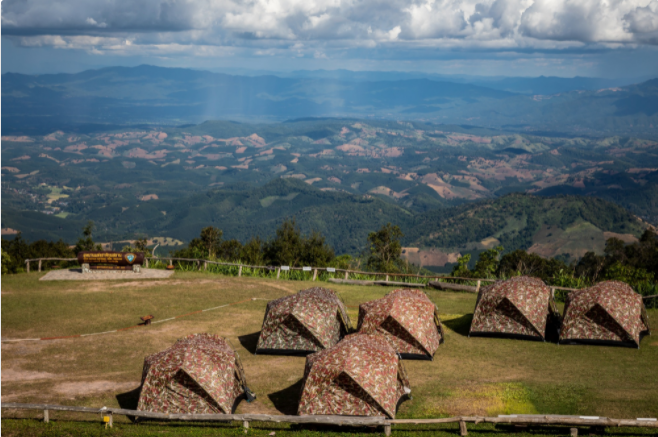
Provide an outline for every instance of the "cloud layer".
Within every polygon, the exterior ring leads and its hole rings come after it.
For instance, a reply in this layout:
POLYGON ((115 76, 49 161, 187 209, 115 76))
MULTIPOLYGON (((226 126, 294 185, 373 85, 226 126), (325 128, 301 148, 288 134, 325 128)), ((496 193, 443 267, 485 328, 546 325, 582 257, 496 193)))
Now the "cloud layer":
POLYGON ((94 52, 166 54, 185 51, 200 55, 215 56, 230 53, 233 48, 250 48, 261 54, 273 54, 284 51, 320 57, 329 50, 401 47, 412 49, 443 49, 452 48, 557 50, 571 48, 658 45, 658 0, 324 0, 218 0, 5 0, 2 4, 2 34, 11 36, 19 45, 85 49, 94 52))

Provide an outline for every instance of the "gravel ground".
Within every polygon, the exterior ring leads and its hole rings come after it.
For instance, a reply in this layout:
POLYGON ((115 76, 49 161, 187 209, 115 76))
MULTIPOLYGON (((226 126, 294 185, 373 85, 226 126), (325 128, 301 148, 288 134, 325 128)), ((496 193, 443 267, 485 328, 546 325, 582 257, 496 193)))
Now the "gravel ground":
POLYGON ((142 268, 140 273, 135 273, 132 271, 108 271, 98 270, 83 274, 81 269, 52 270, 42 277, 40 281, 61 280, 126 280, 149 279, 159 279, 168 278, 175 272, 166 270, 154 269, 148 269, 142 268))

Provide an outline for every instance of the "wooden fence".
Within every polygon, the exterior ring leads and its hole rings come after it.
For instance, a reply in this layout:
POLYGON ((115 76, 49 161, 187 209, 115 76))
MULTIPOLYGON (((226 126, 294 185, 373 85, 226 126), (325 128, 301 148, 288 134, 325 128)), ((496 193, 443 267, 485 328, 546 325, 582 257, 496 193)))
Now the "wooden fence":
MULTIPOLYGON (((355 426, 382 427, 386 436, 391 434, 391 426, 397 424, 417 425, 459 423, 460 436, 467 436, 467 423, 478 424, 483 423, 521 425, 575 426, 604 428, 609 427, 625 427, 658 428, 658 422, 655 418, 615 419, 602 417, 546 415, 503 415, 496 417, 466 416, 432 419, 387 419, 383 417, 337 416, 310 415, 302 416, 251 414, 174 414, 158 413, 107 407, 99 408, 54 405, 45 404, 1 403, 1 409, 34 410, 43 411, 43 422, 50 422, 50 411, 59 411, 98 414, 112 427, 113 415, 121 415, 138 418, 168 421, 207 422, 242 422, 243 428, 248 429, 251 422, 289 423, 298 424, 318 424, 338 426, 355 426)), ((577 435, 577 428, 571 428, 571 435, 577 435)))
MULTIPOLYGON (((317 281, 318 273, 323 271, 342 275, 344 283, 362 285, 420 286, 416 284, 392 281, 391 278, 418 278, 428 280, 431 287, 442 289, 478 293, 482 283, 490 283, 498 281, 498 279, 457 277, 441 275, 428 275, 393 273, 369 272, 354 270, 325 267, 288 267, 287 270, 300 271, 313 271, 312 281, 317 281), (362 281, 349 279, 349 274, 384 277, 384 281, 362 281), (439 282, 439 280, 446 281, 451 280, 476 282, 475 286, 456 284, 449 282, 439 282)), ((238 277, 241 277, 243 268, 258 269, 272 271, 276 271, 279 280, 283 266, 264 266, 222 262, 203 259, 170 257, 152 257, 150 261, 154 262, 161 261, 168 261, 170 266, 175 261, 189 262, 196 263, 200 271, 203 262, 203 270, 207 270, 208 265, 216 265, 234 267, 238 267, 238 277)), ((38 272, 42 271, 42 261, 77 261, 77 258, 38 258, 25 260, 27 273, 30 273, 30 262, 38 262, 38 272)), ((553 295, 556 290, 574 291, 578 289, 565 287, 550 286, 553 295)), ((658 295, 644 296, 644 300, 658 297, 658 295)), ((145 267, 148 268, 149 264, 149 258, 145 258, 145 267)))

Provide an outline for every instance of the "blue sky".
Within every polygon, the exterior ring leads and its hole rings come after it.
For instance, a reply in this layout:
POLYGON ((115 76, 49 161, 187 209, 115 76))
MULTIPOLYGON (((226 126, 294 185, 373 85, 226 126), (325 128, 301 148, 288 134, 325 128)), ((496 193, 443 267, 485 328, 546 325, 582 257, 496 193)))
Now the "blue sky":
POLYGON ((279 71, 326 69, 409 71, 429 73, 495 76, 591 76, 617 78, 641 78, 658 75, 658 0, 272 0, 233 1, 229 0, 3 0, 2 5, 2 71, 33 73, 73 72, 113 65, 133 66, 145 63, 164 66, 187 67, 221 71, 244 69, 279 71))

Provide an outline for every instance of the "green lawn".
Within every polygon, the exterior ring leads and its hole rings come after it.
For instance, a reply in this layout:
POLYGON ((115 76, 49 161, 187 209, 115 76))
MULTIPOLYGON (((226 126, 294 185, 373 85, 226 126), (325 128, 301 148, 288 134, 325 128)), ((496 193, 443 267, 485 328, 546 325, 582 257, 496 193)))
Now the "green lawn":
MULTIPOLYGON (((247 436, 262 437, 274 435, 278 437, 354 437, 383 436, 381 428, 363 428, 284 425, 274 424, 251 424, 247 433, 238 423, 226 424, 152 423, 142 423, 138 425, 123 423, 116 424, 110 429, 104 429, 104 425, 98 420, 52 421, 47 424, 34 419, 2 419, 2 436, 7 437, 11 436, 32 437, 68 437, 73 436, 88 437, 109 436, 132 437, 161 436, 185 436, 196 437, 212 435, 243 437, 247 436)), ((479 424, 468 426, 469 435, 475 437, 503 437, 564 436, 569 435, 569 427, 541 427, 518 428, 508 425, 479 424)), ((458 425, 421 425, 413 426, 393 425, 391 434, 396 437, 454 437, 459 435, 458 425)), ((655 429, 629 428, 607 428, 605 434, 617 436, 647 436, 656 434, 655 429)), ((590 435, 590 429, 582 426, 579 430, 579 435, 590 435)))
MULTIPOLYGON (((147 327, 98 336, 37 342, 2 343, 2 401, 7 402, 30 402, 134 408, 144 357, 169 346, 178 338, 192 333, 209 332, 227 337, 240 354, 250 386, 259 395, 256 403, 241 402, 236 413, 294 414, 305 358, 253 354, 267 301, 317 284, 337 290, 346 302, 354 326, 360 303, 383 296, 391 289, 269 279, 226 277, 214 274, 177 272, 170 280, 152 281, 81 282, 38 282, 43 272, 2 277, 2 339, 60 336, 104 331, 136 325, 142 315, 153 314, 157 320, 243 300, 247 302, 147 327)), ((550 343, 467 336, 475 300, 475 295, 427 290, 429 297, 437 304, 446 328, 446 341, 440 347, 433 361, 406 361, 414 398, 401 404, 396 418, 413 418, 476 414, 485 415, 528 413, 594 415, 618 418, 658 417, 658 338, 645 336, 639 349, 590 346, 559 346, 550 343)), ((47 425, 31 420, 8 419, 16 417, 37 418, 38 412, 3 412, 3 435, 97 435, 101 430, 97 417, 50 413, 54 422, 47 425), (94 422, 65 421, 69 418, 94 422)), ((202 435, 218 428, 226 435, 244 434, 240 427, 194 425, 132 424, 118 416, 109 435, 157 435, 166 434, 202 435)), ((297 429, 262 424, 248 432, 258 435, 275 431, 279 436, 297 429)), ((471 434, 504 435, 512 428, 475 426, 471 434)), ((430 428, 394 426, 394 435, 426 434, 430 428)), ((658 326, 658 310, 648 311, 653 327, 658 326)), ((569 433, 561 429, 540 431, 549 435, 569 433)), ((445 426, 444 431, 453 436, 457 427, 445 426)), ((343 436, 350 430, 336 430, 343 436)))

